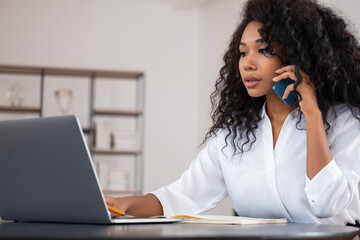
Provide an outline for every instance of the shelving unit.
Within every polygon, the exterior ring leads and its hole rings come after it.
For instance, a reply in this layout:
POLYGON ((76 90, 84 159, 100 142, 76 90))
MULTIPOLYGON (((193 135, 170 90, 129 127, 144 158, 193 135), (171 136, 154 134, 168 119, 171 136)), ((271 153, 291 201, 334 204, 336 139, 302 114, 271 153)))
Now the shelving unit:
POLYGON ((141 194, 143 191, 143 144, 144 132, 143 128, 144 114, 144 75, 142 72, 120 71, 115 71, 92 69, 58 68, 50 67, 28 66, 0 65, 0 74, 34 75, 40 77, 40 88, 39 105, 34 105, 30 106, 24 105, 18 106, 4 105, 0 105, 0 112, 7 113, 35 113, 40 117, 44 117, 44 103, 48 100, 44 99, 45 88, 44 84, 48 76, 86 77, 89 82, 89 112, 88 116, 89 128, 83 129, 84 133, 88 135, 89 141, 89 148, 94 158, 96 155, 113 156, 130 155, 134 157, 134 172, 132 173, 133 181, 133 186, 129 189, 110 190, 102 189, 108 194, 141 194), (99 116, 113 118, 129 117, 134 118, 137 133, 140 137, 140 142, 138 147, 127 147, 115 146, 106 148, 94 146, 96 130, 95 125, 95 117, 99 116), (133 109, 127 109, 108 107, 110 108, 95 108, 95 95, 96 83, 102 79, 121 80, 130 80, 136 82, 136 107, 133 109))

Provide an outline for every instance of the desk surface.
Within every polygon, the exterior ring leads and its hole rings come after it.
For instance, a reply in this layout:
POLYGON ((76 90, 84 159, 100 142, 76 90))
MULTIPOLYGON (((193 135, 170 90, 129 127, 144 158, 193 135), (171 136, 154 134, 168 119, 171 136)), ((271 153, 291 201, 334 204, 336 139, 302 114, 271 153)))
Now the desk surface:
POLYGON ((104 225, 63 224, 49 223, 29 223, 7 222, 0 222, 0 239, 103 239, 178 239, 176 240, 185 239, 187 240, 192 239, 326 239, 353 239, 359 231, 359 228, 352 227, 310 224, 297 224, 293 223, 285 224, 255 225, 225 225, 203 224, 184 224, 180 223, 160 224, 104 225))

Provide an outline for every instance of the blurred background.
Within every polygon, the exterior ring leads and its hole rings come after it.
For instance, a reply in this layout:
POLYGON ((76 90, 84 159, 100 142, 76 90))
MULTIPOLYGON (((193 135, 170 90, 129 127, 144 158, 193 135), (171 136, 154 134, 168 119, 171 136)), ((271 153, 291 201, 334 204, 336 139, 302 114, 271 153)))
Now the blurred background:
MULTIPOLYGON (((152 191, 177 179, 195 157, 203 146, 201 144, 210 125, 210 95, 222 64, 222 57, 225 52, 232 33, 237 25, 244 0, 0 0, 0 65, 37 66, 64 68, 95 69, 114 71, 130 71, 143 73, 142 112, 142 123, 144 127, 141 134, 128 136, 132 141, 142 141, 141 150, 140 171, 134 170, 134 159, 128 155, 107 154, 94 156, 101 184, 110 189, 130 189, 135 174, 142 174, 139 179, 142 193, 152 191)), ((44 96, 44 116, 74 114, 78 116, 83 126, 88 127, 89 82, 75 76, 45 76, 44 96)), ((39 76, 3 74, 0 77, 0 105, 36 105, 40 101, 39 76)), ((131 81, 109 81, 105 80, 95 86, 95 106, 110 108, 124 107, 131 108, 134 104, 135 87, 131 81)), ((100 117, 95 120, 99 132, 107 133, 106 137, 100 135, 95 136, 108 145, 119 135, 119 131, 134 127, 130 120, 111 117, 100 117), (113 131, 111 138, 108 131, 113 131)), ((322 0, 325 5, 332 7, 352 23, 353 30, 357 31, 360 26, 359 10, 360 0, 322 0)), ((226 198, 211 214, 232 214, 230 201, 226 198)), ((0 120, 37 116, 35 114, 0 112, 0 120)), ((126 193, 113 191, 109 193, 115 195, 126 193)), ((121 135, 126 138, 127 131, 121 135)))

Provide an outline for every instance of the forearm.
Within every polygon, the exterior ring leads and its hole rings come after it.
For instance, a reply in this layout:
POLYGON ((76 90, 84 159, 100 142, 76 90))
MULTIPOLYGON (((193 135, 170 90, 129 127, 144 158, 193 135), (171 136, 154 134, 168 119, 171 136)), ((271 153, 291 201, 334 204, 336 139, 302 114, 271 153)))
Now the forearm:
POLYGON ((306 167, 307 175, 310 180, 322 169, 332 160, 332 155, 329 148, 326 136, 324 125, 320 111, 315 111, 315 113, 310 114, 307 116, 305 116, 306 120, 307 132, 307 163, 306 167))

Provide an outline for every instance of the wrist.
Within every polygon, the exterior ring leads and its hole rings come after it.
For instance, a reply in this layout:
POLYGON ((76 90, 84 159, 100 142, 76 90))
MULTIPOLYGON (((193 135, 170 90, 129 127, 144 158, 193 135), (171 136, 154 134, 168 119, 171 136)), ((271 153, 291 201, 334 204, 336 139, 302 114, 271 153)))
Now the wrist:
POLYGON ((309 121, 307 120, 312 120, 321 119, 322 121, 322 114, 319 108, 315 108, 309 111, 305 111, 307 112, 303 111, 303 115, 304 114, 306 120, 309 121))

